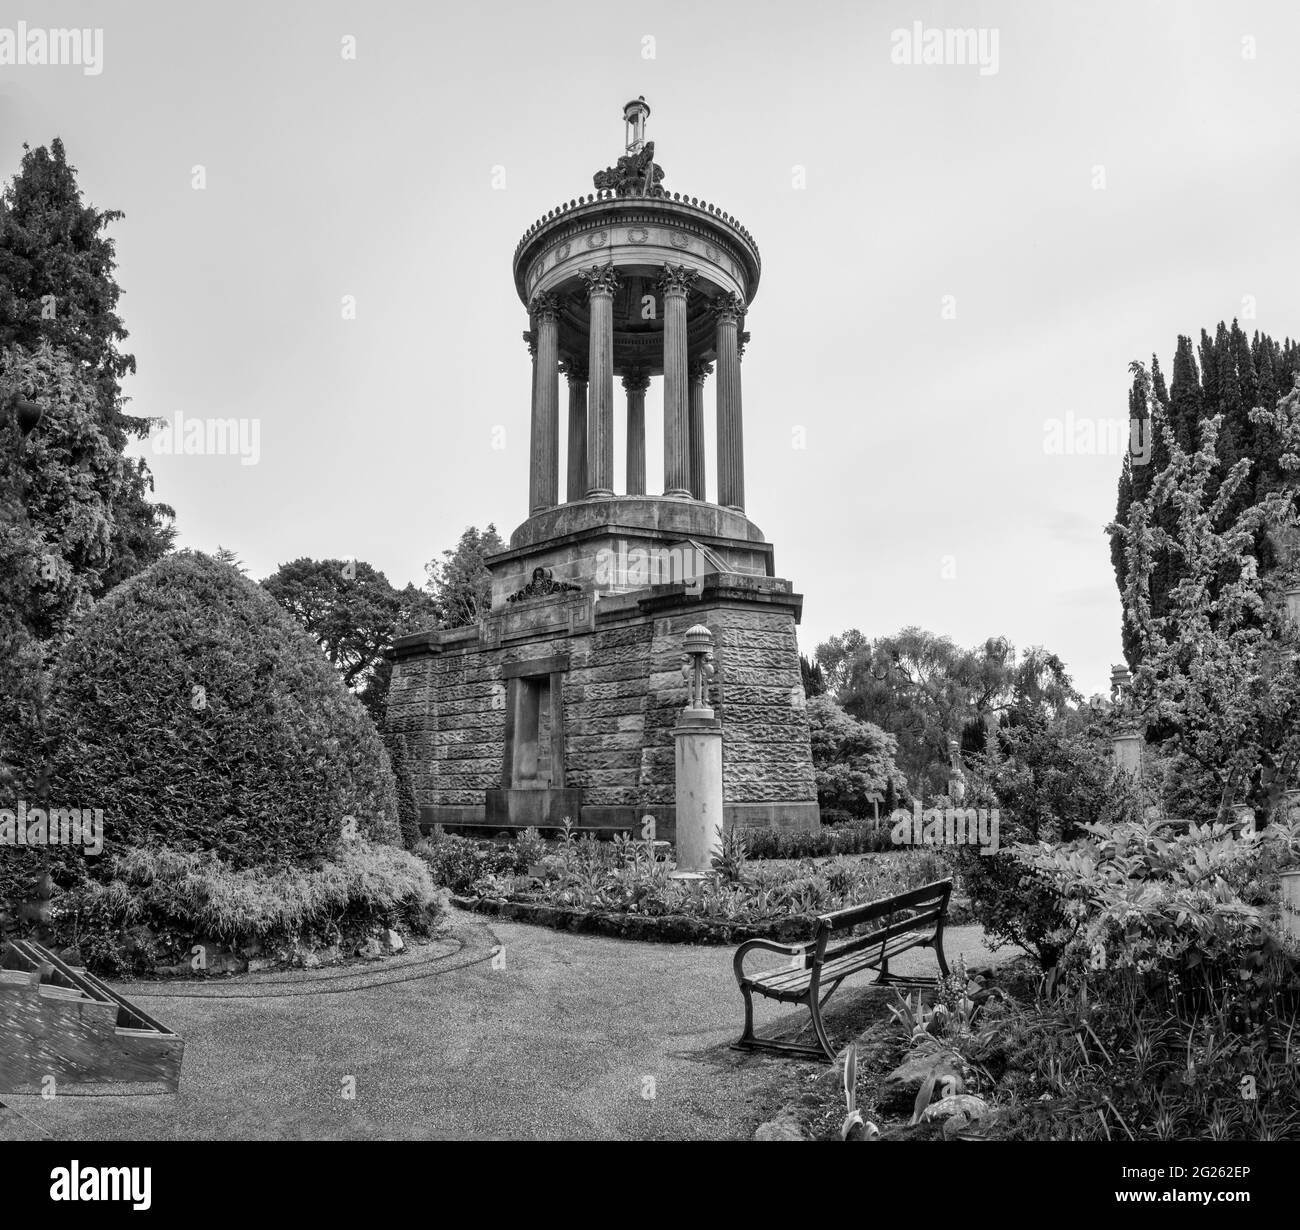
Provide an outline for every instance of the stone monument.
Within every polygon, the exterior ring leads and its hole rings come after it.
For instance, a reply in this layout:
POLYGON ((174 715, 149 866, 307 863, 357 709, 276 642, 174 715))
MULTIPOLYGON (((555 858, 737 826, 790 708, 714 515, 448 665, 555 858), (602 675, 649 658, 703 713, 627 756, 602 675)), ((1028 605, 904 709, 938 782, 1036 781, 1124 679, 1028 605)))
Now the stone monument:
POLYGON ((688 629, 683 639, 683 676, 687 684, 687 699, 673 732, 676 742, 675 775, 676 877, 704 876, 711 870, 713 854, 721 849, 724 831, 722 755, 722 731, 709 701, 709 680, 715 671, 712 662, 713 637, 707 625, 698 624, 688 629))
POLYGON ((641 97, 625 105, 625 154, 594 177, 595 192, 557 205, 527 229, 513 256, 515 288, 530 317, 524 336, 532 359, 528 515, 490 566, 492 609, 477 625, 404 636, 394 647, 388 725, 404 745, 424 828, 511 829, 531 825, 643 831, 649 815, 662 839, 675 835, 675 730, 688 690, 680 670, 683 636, 696 624, 712 634, 715 671, 707 700, 721 729, 726 825, 816 828, 819 820, 796 638, 803 598, 775 571, 773 548, 746 514, 741 361, 762 264, 751 233, 719 206, 666 190, 644 127, 651 109, 641 97), (651 495, 646 468, 646 392, 654 378, 663 380, 663 477, 661 493, 651 495), (618 490, 614 451, 615 381, 622 387, 627 441, 622 490, 618 490), (705 395, 710 378, 716 400, 716 438, 706 439, 705 395), (712 493, 706 487, 709 453, 717 466, 712 493))

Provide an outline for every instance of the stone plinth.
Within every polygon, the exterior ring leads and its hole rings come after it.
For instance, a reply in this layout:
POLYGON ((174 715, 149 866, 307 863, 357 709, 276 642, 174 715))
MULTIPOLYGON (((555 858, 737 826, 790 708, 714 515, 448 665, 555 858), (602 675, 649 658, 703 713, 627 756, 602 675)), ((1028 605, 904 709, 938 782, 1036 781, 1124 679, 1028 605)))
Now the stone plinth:
POLYGON ((487 825, 504 829, 520 829, 532 826, 540 828, 560 828, 567 817, 576 827, 580 822, 583 792, 579 789, 566 788, 560 789, 549 788, 533 789, 497 788, 486 790, 484 820, 487 825))
POLYGON ((688 709, 675 729, 676 869, 678 873, 703 874, 710 872, 712 857, 721 847, 724 832, 723 733, 713 716, 693 716, 688 709))
POLYGON ((814 829, 820 824, 795 630, 803 599, 781 578, 726 574, 707 576, 695 594, 684 584, 656 586, 622 594, 564 593, 507 604, 476 627, 404 637, 397 642, 388 706, 389 726, 405 745, 423 825, 476 826, 487 825, 486 792, 501 789, 506 752, 507 688, 513 678, 559 676, 565 789, 581 791, 581 810, 572 820, 585 827, 640 832, 642 816, 654 816, 659 836, 672 840, 676 832, 674 731, 687 698, 681 671, 681 639, 692 624, 707 624, 716 642, 711 702, 722 730, 723 815, 726 826, 814 829))

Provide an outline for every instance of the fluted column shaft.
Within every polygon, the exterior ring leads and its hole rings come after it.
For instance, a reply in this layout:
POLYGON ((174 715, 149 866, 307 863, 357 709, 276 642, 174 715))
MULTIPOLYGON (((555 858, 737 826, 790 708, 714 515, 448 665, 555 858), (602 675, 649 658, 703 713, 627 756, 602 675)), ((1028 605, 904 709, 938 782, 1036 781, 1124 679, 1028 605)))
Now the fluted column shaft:
POLYGON ((567 444, 567 466, 566 501, 571 502, 585 498, 588 486, 587 447, 587 420, 588 374, 585 362, 570 359, 565 364, 569 390, 567 444))
POLYGON ((619 279, 613 265, 593 267, 581 274, 588 291, 590 326, 589 336, 588 441, 588 497, 608 497, 613 495, 613 293, 619 279))
POLYGON ((664 495, 690 497, 689 388, 687 358, 687 293, 697 275, 684 266, 665 266, 659 282, 664 301, 664 495))
POLYGON ((650 376, 639 370, 634 370, 623 377, 622 383, 627 395, 627 424, 626 495, 645 495, 646 488, 645 396, 650 384, 650 376))
POLYGON ((742 411, 738 323, 744 308, 743 301, 736 295, 727 295, 714 302, 717 312, 716 335, 717 366, 716 389, 717 406, 718 504, 744 512, 744 477, 742 411))
POLYGON ((552 294, 539 294, 529 304, 533 320, 533 404, 530 447, 530 515, 558 504, 558 411, 559 401, 558 378, 558 302, 552 294))
POLYGON ((704 436, 704 380, 712 372, 712 366, 697 360, 691 363, 690 373, 689 431, 690 488, 692 497, 698 500, 706 500, 706 454, 704 436))

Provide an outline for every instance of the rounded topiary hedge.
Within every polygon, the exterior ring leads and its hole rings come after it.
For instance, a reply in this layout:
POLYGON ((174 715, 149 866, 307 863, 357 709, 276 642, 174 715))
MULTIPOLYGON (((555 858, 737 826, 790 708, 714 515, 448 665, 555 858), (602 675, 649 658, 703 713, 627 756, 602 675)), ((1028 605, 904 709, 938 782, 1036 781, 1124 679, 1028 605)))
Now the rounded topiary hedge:
POLYGON ((105 839, 103 857, 83 860, 92 874, 114 855, 145 846, 214 851, 233 869, 304 862, 336 853, 349 816, 359 837, 400 845, 396 792, 387 755, 361 703, 348 691, 313 639, 263 590, 233 567, 201 554, 184 552, 170 555, 111 591, 81 623, 54 667, 50 709, 50 806, 103 809, 105 839))

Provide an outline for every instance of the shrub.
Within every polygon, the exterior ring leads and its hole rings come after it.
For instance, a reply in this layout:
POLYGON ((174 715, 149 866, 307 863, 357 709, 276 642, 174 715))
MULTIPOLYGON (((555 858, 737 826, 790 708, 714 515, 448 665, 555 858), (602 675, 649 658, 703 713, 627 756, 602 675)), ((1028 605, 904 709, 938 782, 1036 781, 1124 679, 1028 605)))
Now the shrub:
POLYGON ((361 840, 342 843, 335 859, 310 867, 232 869, 212 852, 179 851, 163 847, 133 850, 109 861, 110 877, 85 883, 56 898, 49 921, 55 943, 75 946, 88 965, 111 975, 149 972, 155 965, 185 960, 196 940, 220 940, 236 947, 251 940, 270 942, 315 938, 332 942, 341 932, 400 925, 425 934, 434 915, 435 887, 424 863, 407 852, 361 840))
POLYGON ((990 857, 971 847, 962 847, 957 860, 970 891, 973 910, 996 946, 1010 942, 1036 957, 1045 970, 1055 964, 1069 926, 1059 907, 1059 894, 1045 877, 1013 856, 1009 847, 1018 842, 1065 842, 1081 833, 1085 824, 1133 812, 1134 802, 1120 782, 1114 782, 1109 751, 1099 734, 1072 734, 1034 714, 1018 712, 1000 733, 998 754, 976 758, 976 800, 966 799, 965 804, 998 808, 1000 849, 990 857))
MULTIPOLYGON (((305 632, 268 594, 233 567, 200 554, 178 552, 119 585, 80 624, 55 667, 48 728, 53 732, 50 798, 64 805, 103 808, 106 851, 122 854, 162 846, 181 851, 215 853, 232 868, 276 868, 339 852, 345 816, 354 816, 358 835, 388 844, 399 841, 397 800, 387 755, 364 710, 305 632)), ((108 861, 87 858, 84 866, 95 875, 108 861)))
POLYGON ((540 863, 547 851, 547 846, 538 829, 534 826, 529 826, 517 839, 517 849, 519 861, 526 866, 540 863))
POLYGON ((879 822, 872 820, 852 820, 816 831, 793 831, 767 827, 745 828, 744 835, 748 846, 747 855, 750 859, 794 859, 829 856, 835 854, 858 854, 891 851, 896 848, 890 838, 890 824, 883 817, 879 822))
POLYGON ((827 695, 818 695, 807 702, 812 758, 819 803, 832 811, 862 816, 870 811, 874 795, 878 806, 882 801, 887 814, 907 792, 905 778, 894 762, 897 749, 897 739, 873 723, 852 717, 827 695))
POLYGON ((838 808, 823 806, 820 810, 820 821, 823 826, 832 826, 840 824, 851 823, 855 818, 850 812, 838 808))
POLYGON ((426 839, 417 844, 414 852, 427 862, 435 882, 458 894, 469 894, 476 882, 487 876, 503 872, 517 873, 524 870, 526 866, 516 847, 449 834, 432 840, 426 839))
POLYGON ((1276 824, 1250 838, 1237 839, 1227 825, 1192 826, 1180 833, 1161 821, 1127 821, 1112 825, 1087 825, 1084 837, 1062 846, 1021 847, 1013 852, 1015 859, 1050 884, 1059 896, 1066 925, 1061 936, 1061 976, 1083 983, 1090 973, 1131 970, 1142 976, 1191 978, 1235 977, 1252 966, 1270 931, 1280 931, 1276 870, 1300 852, 1300 831, 1294 823, 1276 824))
POLYGON ((385 747, 389 754, 396 791, 401 838, 403 847, 412 851, 421 839, 418 817, 419 811, 407 761, 404 742, 400 736, 393 736, 385 740, 385 747))
POLYGON ((1300 971, 1293 945, 1279 943, 1278 871, 1300 853, 1300 828, 1277 824, 1252 838, 1236 840, 1225 825, 1205 825, 1175 833, 1159 821, 1087 826, 1084 836, 1064 846, 1021 847, 1014 856, 1059 892, 1070 928, 1058 938, 1062 955, 1034 1015, 1036 1045, 1023 1062, 1024 1105, 1012 1118, 1013 1133, 1027 1136, 1156 1139, 1294 1139, 1300 1132, 1300 1098, 1294 1074, 1300 1034, 1300 971))

